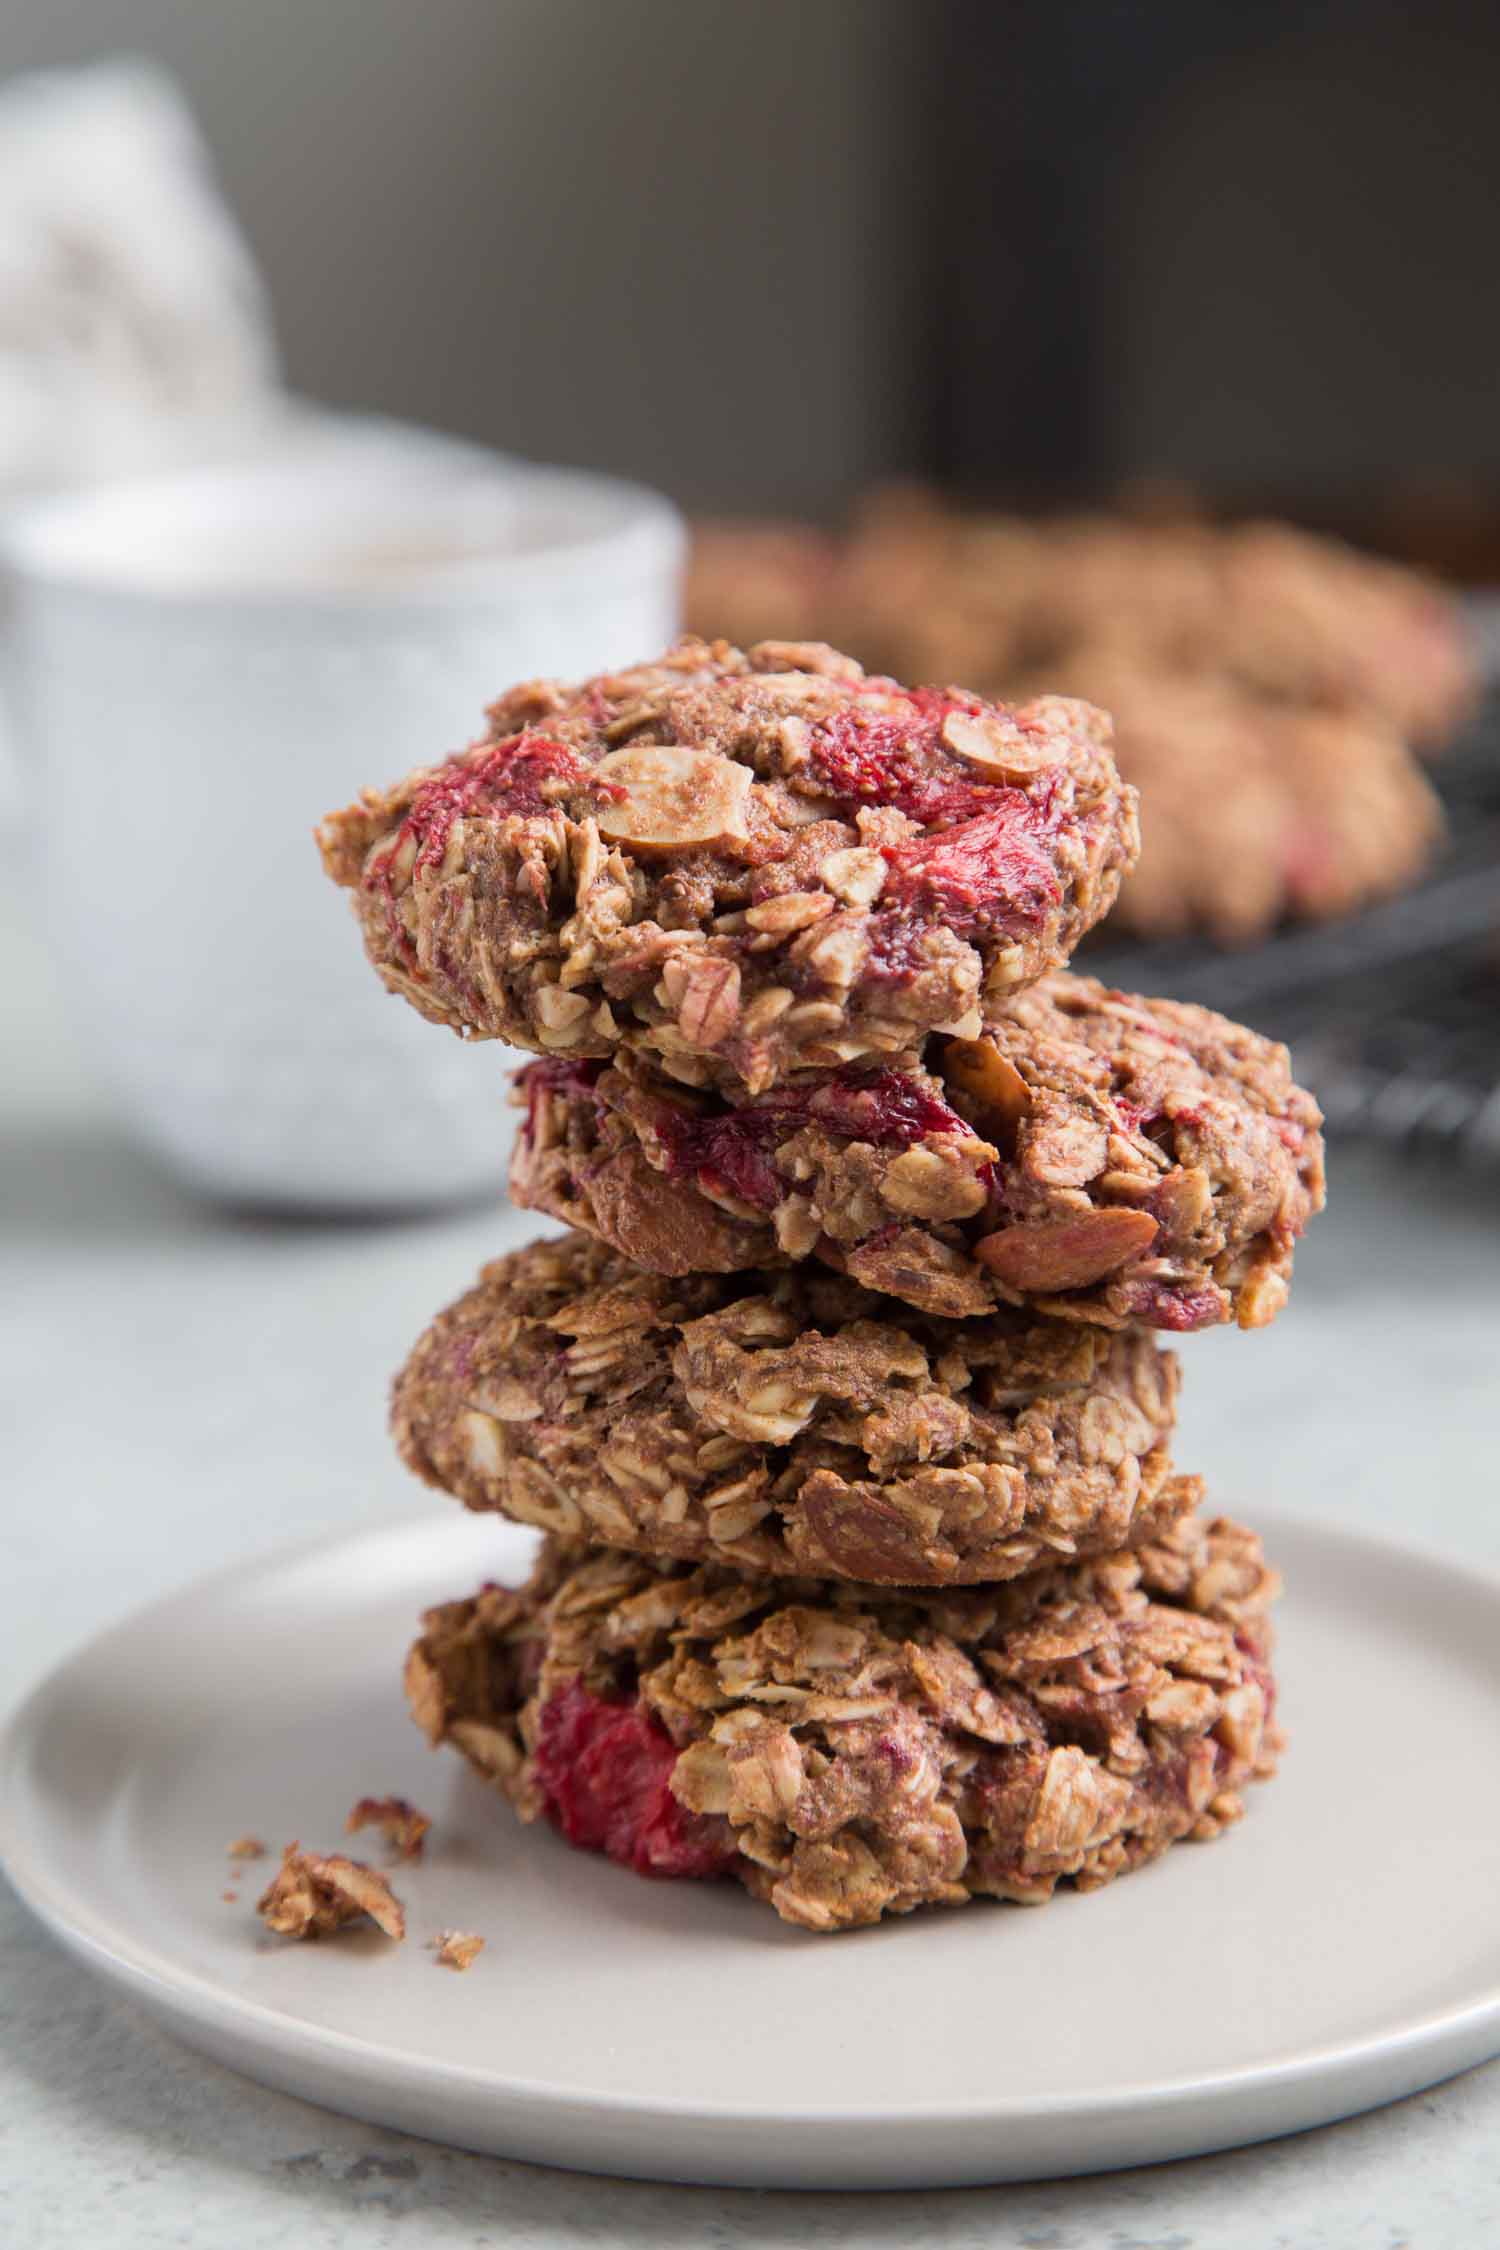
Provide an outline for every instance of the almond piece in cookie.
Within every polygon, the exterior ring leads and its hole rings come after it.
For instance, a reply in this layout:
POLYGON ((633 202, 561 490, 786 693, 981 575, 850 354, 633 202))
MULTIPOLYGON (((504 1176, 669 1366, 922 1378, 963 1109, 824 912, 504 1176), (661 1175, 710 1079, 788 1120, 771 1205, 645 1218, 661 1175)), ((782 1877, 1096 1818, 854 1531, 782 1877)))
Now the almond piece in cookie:
POLYGON ((598 815, 599 832, 605 839, 645 851, 680 852, 694 848, 743 844, 749 835, 748 812, 753 775, 750 769, 731 760, 674 744, 633 746, 607 754, 595 770, 612 788, 598 815))
POLYGON ((1159 1232, 1157 1220, 1144 1210, 1118 1207, 1082 1211, 1081 1215, 1006 1228, 981 1238, 974 1245, 974 1256, 998 1279, 1017 1292, 1049 1294, 1086 1288, 1150 1250, 1159 1232))

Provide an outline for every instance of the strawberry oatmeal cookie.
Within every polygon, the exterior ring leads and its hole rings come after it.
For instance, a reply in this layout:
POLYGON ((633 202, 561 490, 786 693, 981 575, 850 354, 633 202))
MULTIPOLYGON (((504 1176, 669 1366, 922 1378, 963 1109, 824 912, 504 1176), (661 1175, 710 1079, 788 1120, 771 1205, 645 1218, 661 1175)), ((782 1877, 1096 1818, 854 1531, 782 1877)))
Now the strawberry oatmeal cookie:
POLYGON ((1234 1319, 1244 1328, 1265 1324, 1285 1301, 1295 1240, 1323 1200, 1323 1154, 1317 1105, 1291 1078, 1286 1049, 1200 1007, 1128 996, 1060 971, 1017 994, 977 1038, 930 1038, 922 1054, 803 1077, 740 1103, 665 1082, 641 1057, 535 1063, 519 1075, 526 1115, 513 1156, 511 1198, 599 1236, 641 1266, 668 1276, 769 1267, 814 1254, 871 1288, 948 1318, 984 1315, 1006 1302, 1062 1319, 1187 1331, 1234 1319))
POLYGON ((318 833, 328 874, 353 893, 368 953, 385 983, 437 1023, 572 1059, 601 1059, 632 1048, 680 1083, 760 1093, 802 1068, 833 1068, 909 1049, 932 1029, 977 1032, 984 1012, 1067 955, 1109 908, 1138 850, 1135 798, 1113 764, 1108 718, 1087 704, 1046 696, 1010 709, 957 690, 905 689, 819 644, 761 643, 744 655, 727 644, 685 641, 660 660, 569 687, 531 681, 497 701, 482 742, 328 818, 318 833))
POLYGON ((1167 1446, 1175 1412, 1178 1366, 1146 1330, 1115 1332, 1004 1309, 961 1322, 915 1313, 813 1263, 770 1275, 660 1277, 646 1273, 587 1236, 542 1241, 498 1261, 422 1337, 394 1385, 393 1431, 407 1466, 472 1509, 495 1510, 547 1530, 688 1561, 718 1557, 757 1574, 804 1573, 880 1582, 936 1585, 1006 1579, 1056 1559, 1109 1552, 1152 1538, 1194 1501, 1192 1480, 1172 1477, 1167 1446))
POLYGON ((1252 1534, 1227 1521, 1186 1518, 1140 1551, 1051 1567, 1004 1586, 923 1596, 693 1568, 548 1540, 529 1582, 429 1610, 405 1673, 413 1715, 431 1743, 452 1745, 530 1821, 545 1816, 568 1841, 649 1876, 735 1877, 786 1920, 813 1932, 835 1932, 928 1904, 959 1905, 981 1897, 1041 1904, 1064 1882, 1091 1891, 1160 1855, 1180 1839, 1211 1839, 1241 1816, 1243 1786, 1273 1772, 1278 1745, 1267 1611, 1277 1585, 1252 1534))

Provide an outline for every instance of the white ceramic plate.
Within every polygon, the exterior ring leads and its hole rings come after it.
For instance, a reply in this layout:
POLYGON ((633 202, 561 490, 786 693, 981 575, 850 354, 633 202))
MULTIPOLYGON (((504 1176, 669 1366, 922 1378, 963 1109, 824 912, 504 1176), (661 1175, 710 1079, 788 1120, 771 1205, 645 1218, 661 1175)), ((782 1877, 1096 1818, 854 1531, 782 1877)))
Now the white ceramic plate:
POLYGON ((200 2048, 266 2082, 364 2118, 477 2149, 600 2171, 731 2184, 866 2187, 963 2183, 1060 2174, 1171 2158, 1305 2128, 1420 2088, 1500 2050, 1500 1587, 1419 1556, 1287 1521, 1267 1533, 1290 1584, 1280 1627, 1290 1754, 1239 1830, 1086 1898, 1063 1896, 1041 1913, 981 1904, 828 1940, 793 1931, 731 1885, 652 1884, 568 1849, 544 1827, 527 1829, 450 1754, 433 1757, 404 1716, 399 1663, 421 1606, 524 1569, 531 1537, 489 1520, 439 1512, 223 1575, 144 1611, 62 1666, 19 1713, 0 1747, 0 1846, 12 1880, 63 1940, 200 2048), (267 1865, 247 1868, 238 1904, 224 1903, 227 1842, 245 1832, 336 1849, 345 1809, 361 1793, 405 1793, 436 1817, 427 1861, 398 1876, 412 1935, 398 1948, 371 1933, 303 1947, 266 1937, 251 1910, 267 1865), (447 1926, 485 1933, 489 1947, 466 1976, 439 1968, 421 1940, 447 1926))

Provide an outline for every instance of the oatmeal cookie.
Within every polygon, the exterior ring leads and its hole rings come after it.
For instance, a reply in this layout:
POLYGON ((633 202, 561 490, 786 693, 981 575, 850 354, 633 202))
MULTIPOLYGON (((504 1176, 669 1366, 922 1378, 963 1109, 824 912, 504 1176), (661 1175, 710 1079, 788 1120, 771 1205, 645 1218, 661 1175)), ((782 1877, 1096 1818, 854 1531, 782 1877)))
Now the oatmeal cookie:
POLYGON ((830 1067, 903 1049, 934 1027, 977 1029, 981 1011, 1067 955, 1110 906, 1138 848, 1134 795, 1113 766, 1108 719, 1089 706, 1046 696, 1009 710, 956 690, 905 690, 819 644, 761 643, 746 656, 724 643, 683 642, 661 660, 570 687, 537 681, 515 689, 492 707, 487 740, 329 818, 318 832, 328 873, 353 892, 369 955, 386 984, 436 1022, 550 1053, 592 1059, 634 1046, 679 1082, 763 1091, 796 1069, 830 1067))
POLYGON ((1056 658, 1051 670, 1061 688, 1096 694, 1116 719, 1118 763, 1141 793, 1143 842, 1140 860, 1125 883, 1110 926, 1150 937, 1175 937, 1200 928, 1225 946, 1261 941, 1285 920, 1336 918, 1405 888, 1421 878, 1443 837, 1442 808, 1419 763, 1387 723, 1368 710, 1267 700, 1224 675, 1152 672, 1110 645, 1093 645, 1056 658))
POLYGON ((429 1610, 405 1672, 412 1713, 431 1743, 453 1745, 529 1819, 547 1816, 569 1842, 651 1876, 735 1877, 787 1920, 815 1932, 838 1931, 928 1904, 959 1905, 981 1896, 1040 1904, 1063 1882, 1094 1890, 1186 1838, 1210 1839, 1241 1816, 1243 1785, 1271 1774, 1279 1747, 1267 1609, 1277 1585, 1252 1534, 1227 1521, 1185 1518, 1145 1549, 1050 1568, 1006 1585, 927 1596, 737 1574, 717 1564, 690 1568, 548 1540, 529 1583, 429 1610))
POLYGON ((934 1314, 961 1319, 1015 1303, 1063 1319, 1188 1331, 1235 1318, 1246 1328, 1265 1324, 1285 1301, 1295 1239, 1323 1199, 1322 1145, 1316 1104, 1291 1078, 1286 1049, 1200 1007, 1138 999, 1060 971, 1018 994, 977 1039, 929 1039, 923 1056, 804 1077, 740 1104, 675 1087, 628 1053, 613 1063, 539 1062, 518 1075, 527 1115, 514 1147, 511 1197, 601 1237, 638 1264, 666 1275, 765 1268, 815 1254, 867 1285, 934 1314))
POLYGON ((1428 749, 1440 749, 1472 716, 1479 698, 1481 672, 1457 603, 1438 582, 1417 571, 1284 524, 1258 521, 1225 533, 1218 618, 1223 663, 1247 683, 1273 696, 1377 712, 1397 735, 1428 749))
POLYGON ((892 1583, 947 1584, 1008 1578, 1063 1555, 1109 1552, 1151 1538, 1190 1501, 1189 1480, 1172 1480, 1166 1443, 1174 1421, 1177 1363, 1142 1329, 1113 1333, 1000 1308, 982 1319, 949 1321, 911 1312, 813 1263, 774 1274, 651 1276, 586 1235, 539 1242, 496 1262, 423 1336, 394 1384, 393 1433, 408 1467, 475 1510, 497 1510, 543 1529, 689 1560, 719 1556, 758 1573, 802 1572, 892 1583))

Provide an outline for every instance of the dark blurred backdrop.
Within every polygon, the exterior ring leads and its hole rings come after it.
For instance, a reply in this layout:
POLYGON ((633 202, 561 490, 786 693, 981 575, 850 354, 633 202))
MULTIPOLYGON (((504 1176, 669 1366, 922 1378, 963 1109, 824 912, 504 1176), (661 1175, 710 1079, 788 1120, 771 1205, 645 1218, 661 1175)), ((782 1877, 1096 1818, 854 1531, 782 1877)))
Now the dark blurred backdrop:
POLYGON ((1168 476, 1259 499, 1388 509, 1393 488, 1461 516, 1466 493, 1500 484, 1500 295, 1492 285, 1500 173, 1500 7, 1459 0, 1418 8, 1368 0, 1242 7, 1035 0, 378 0, 50 0, 0 12, 0 72, 144 51, 174 71, 196 110, 273 291, 289 377, 302 390, 461 429, 526 452, 630 470, 699 509, 833 509, 870 477, 913 470, 1007 496, 1168 476))

